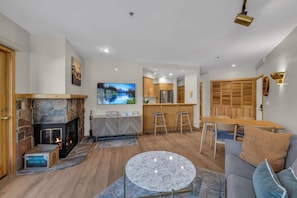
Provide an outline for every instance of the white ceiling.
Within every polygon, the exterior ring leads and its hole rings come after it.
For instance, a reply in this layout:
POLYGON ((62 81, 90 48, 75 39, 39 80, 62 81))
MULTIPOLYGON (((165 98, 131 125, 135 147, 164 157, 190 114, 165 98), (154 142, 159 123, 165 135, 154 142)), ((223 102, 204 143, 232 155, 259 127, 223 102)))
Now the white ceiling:
POLYGON ((237 0, 0 0, 0 12, 32 34, 64 37, 69 41, 82 57, 89 58, 138 62, 180 65, 199 66, 202 72, 213 68, 228 67, 235 63, 238 67, 253 67, 263 58, 283 39, 297 26, 297 0, 248 0, 247 5, 248 15, 254 17, 252 24, 248 27, 243 26, 233 23, 235 16, 241 11, 243 0, 237 0), (110 47, 113 53, 107 54, 101 53, 99 49, 103 47, 110 47), (129 12, 134 12, 134 16, 130 16, 129 12))

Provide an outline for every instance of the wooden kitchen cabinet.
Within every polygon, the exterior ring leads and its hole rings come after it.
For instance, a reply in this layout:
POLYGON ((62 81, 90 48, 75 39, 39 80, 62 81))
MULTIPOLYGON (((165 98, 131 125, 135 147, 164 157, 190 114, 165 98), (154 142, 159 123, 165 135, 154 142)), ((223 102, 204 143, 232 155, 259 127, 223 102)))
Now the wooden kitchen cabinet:
POLYGON ((163 84, 159 84, 159 90, 173 90, 173 84, 169 83, 161 83, 163 84))
POLYGON ((143 96, 146 97, 155 97, 155 93, 154 88, 153 79, 147 77, 143 77, 143 96))

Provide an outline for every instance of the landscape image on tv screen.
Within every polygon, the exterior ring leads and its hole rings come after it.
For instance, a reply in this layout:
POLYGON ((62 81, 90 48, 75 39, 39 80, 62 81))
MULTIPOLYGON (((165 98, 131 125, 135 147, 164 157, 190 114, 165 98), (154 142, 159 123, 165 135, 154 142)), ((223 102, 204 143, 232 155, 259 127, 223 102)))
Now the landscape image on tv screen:
POLYGON ((98 83, 97 86, 97 103, 100 104, 135 104, 135 83, 98 83))

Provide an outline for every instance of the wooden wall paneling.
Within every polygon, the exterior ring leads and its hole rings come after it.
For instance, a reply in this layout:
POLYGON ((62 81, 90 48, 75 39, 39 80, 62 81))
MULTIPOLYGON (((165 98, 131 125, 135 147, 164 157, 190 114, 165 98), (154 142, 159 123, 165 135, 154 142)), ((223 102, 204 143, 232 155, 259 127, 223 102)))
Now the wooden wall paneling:
POLYGON ((143 132, 153 132, 153 112, 157 112, 161 111, 161 106, 149 106, 143 105, 143 132))
POLYGON ((221 105, 221 83, 219 82, 213 82, 211 88, 211 104, 214 105, 221 105))
POLYGON ((242 109, 242 117, 249 117, 254 118, 254 111, 252 106, 243 106, 242 109))
POLYGON ((256 95, 255 79, 236 79, 238 80, 225 81, 227 80, 217 81, 211 81, 211 115, 213 116, 222 115, 226 115, 230 116, 234 118, 239 117, 248 117, 255 118, 256 114, 255 108, 256 95))
POLYGON ((229 82, 222 82, 221 87, 221 105, 231 105, 231 83, 229 82))
POLYGON ((162 105, 162 112, 164 112, 164 115, 167 128, 168 131, 174 131, 175 127, 175 119, 171 119, 176 117, 176 114, 178 110, 177 105, 176 108, 172 108, 174 107, 167 105, 169 106, 164 105, 163 107, 162 105))
POLYGON ((242 85, 241 84, 243 83, 239 82, 232 82, 232 101, 231 103, 232 107, 241 107, 241 100, 242 88, 241 90, 242 85))
POLYGON ((153 112, 155 112, 160 111, 164 113, 164 115, 168 132, 176 130, 175 129, 176 117, 176 113, 179 111, 187 111, 189 114, 191 123, 193 124, 193 116, 194 107, 193 109, 194 104, 163 104, 165 105, 157 104, 149 104, 147 105, 143 105, 143 131, 146 132, 153 132, 153 112))
POLYGON ((242 105, 246 105, 251 106, 253 105, 253 95, 254 97, 253 90, 253 83, 249 81, 245 82, 242 82, 242 90, 243 88, 242 95, 242 105))

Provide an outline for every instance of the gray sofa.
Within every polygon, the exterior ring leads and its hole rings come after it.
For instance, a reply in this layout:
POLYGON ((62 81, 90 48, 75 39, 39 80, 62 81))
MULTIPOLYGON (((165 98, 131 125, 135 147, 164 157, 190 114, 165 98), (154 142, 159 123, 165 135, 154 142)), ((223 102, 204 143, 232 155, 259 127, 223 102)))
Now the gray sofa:
MULTIPOLYGON (((254 171, 256 167, 246 162, 239 157, 242 149, 241 146, 242 142, 230 140, 226 140, 225 145, 225 166, 226 188, 227 198, 251 198, 256 197, 253 186, 252 180, 254 171)), ((291 166, 297 157, 297 135, 292 135, 290 140, 290 144, 289 148, 285 162, 285 168, 291 166)))

